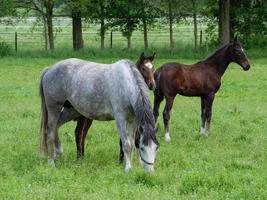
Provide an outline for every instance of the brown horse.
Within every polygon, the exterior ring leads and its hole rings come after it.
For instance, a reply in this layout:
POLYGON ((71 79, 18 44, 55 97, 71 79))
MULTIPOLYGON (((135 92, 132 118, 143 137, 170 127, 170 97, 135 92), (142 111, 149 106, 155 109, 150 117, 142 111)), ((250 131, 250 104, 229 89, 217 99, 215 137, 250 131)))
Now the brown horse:
MULTIPOLYGON (((153 63, 152 65, 155 56, 155 52, 152 56, 146 56, 145 57, 144 52, 142 52, 136 64, 137 67, 144 79, 147 85, 150 90, 154 90, 156 86, 153 74, 153 63)), ((93 119, 88 119, 81 115, 77 119, 77 123, 75 131, 76 142, 77 152, 77 158, 80 158, 84 156, 84 143, 89 129, 92 124, 93 119)), ((122 161, 124 156, 124 152, 123 154, 121 139, 120 142, 120 160, 122 161)), ((138 149, 139 145, 137 142, 135 142, 135 144, 138 149)), ((137 133, 137 137, 138 139, 138 135, 137 133)))
POLYGON ((209 131, 212 112, 212 104, 216 93, 219 89, 221 84, 221 78, 230 63, 233 62, 241 66, 245 71, 249 70, 250 66, 248 59, 244 52, 242 47, 235 36, 234 41, 220 48, 207 58, 192 65, 188 65, 176 63, 167 63, 163 65, 155 71, 154 76, 156 83, 156 88, 154 91, 154 109, 153 109, 155 120, 157 120, 159 113, 159 106, 165 96, 166 103, 163 114, 165 133, 165 140, 170 142, 169 126, 170 112, 172 108, 173 102, 177 93, 184 96, 196 96, 201 98, 201 116, 202 120, 201 127, 201 134, 206 135, 209 131))

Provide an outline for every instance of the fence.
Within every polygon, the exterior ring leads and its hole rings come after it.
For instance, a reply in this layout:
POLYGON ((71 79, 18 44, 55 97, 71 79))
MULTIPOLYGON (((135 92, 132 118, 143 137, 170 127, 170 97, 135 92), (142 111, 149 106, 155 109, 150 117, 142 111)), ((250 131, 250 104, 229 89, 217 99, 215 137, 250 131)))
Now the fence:
MULTIPOLYGON (((21 22, 15 26, 0 26, 0 41, 4 41, 8 44, 14 47, 14 49, 18 51, 26 49, 45 49, 45 42, 42 30, 43 26, 34 24, 36 22, 36 18, 28 18, 25 22, 21 22)), ((61 49, 72 48, 72 43, 71 22, 69 18, 55 18, 54 21, 55 49, 61 49)), ((160 22, 153 29, 148 31, 148 43, 150 48, 169 48, 169 37, 168 26, 160 22)), ((173 36, 175 44, 181 46, 181 45, 194 47, 194 41, 193 24, 187 23, 181 24, 183 25, 174 24, 173 31, 173 36)), ((100 48, 100 43, 99 26, 95 24, 88 24, 84 23, 83 38, 85 48, 100 48)), ((110 48, 110 47, 123 49, 127 47, 127 42, 126 38, 122 36, 121 32, 116 31, 112 32, 108 31, 105 36, 105 48, 110 48)), ((141 31, 134 31, 131 40, 132 48, 144 48, 143 34, 141 31)), ((207 24, 199 22, 198 27, 199 25, 198 40, 200 42, 205 43, 206 39, 205 30, 207 24)))

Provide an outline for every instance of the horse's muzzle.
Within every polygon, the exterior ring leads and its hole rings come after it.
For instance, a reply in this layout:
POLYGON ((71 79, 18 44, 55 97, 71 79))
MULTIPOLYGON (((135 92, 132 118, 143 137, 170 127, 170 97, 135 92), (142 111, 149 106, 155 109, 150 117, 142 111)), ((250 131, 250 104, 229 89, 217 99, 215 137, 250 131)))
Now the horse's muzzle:
POLYGON ((156 84, 154 83, 150 83, 152 82, 148 83, 148 88, 151 90, 155 90, 156 86, 156 84))
POLYGON ((144 165, 144 169, 148 172, 154 172, 155 170, 154 169, 154 165, 147 165, 145 162, 144 165))
POLYGON ((244 62, 242 65, 242 67, 244 71, 248 71, 250 68, 250 64, 248 62, 244 62))

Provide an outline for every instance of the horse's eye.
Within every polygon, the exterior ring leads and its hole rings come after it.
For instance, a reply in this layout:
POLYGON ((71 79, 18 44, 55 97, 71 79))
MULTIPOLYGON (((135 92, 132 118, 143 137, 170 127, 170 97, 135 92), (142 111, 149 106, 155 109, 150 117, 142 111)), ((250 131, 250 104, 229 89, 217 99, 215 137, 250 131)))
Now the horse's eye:
POLYGON ((144 151, 144 149, 145 148, 141 147, 141 151, 144 151))

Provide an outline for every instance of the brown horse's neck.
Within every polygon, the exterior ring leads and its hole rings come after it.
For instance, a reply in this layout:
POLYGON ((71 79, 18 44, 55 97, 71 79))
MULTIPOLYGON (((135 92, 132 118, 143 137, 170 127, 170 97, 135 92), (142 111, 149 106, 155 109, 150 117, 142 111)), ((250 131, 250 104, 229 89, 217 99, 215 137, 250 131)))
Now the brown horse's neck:
POLYGON ((216 70, 219 76, 222 77, 228 66, 232 60, 228 49, 229 47, 229 45, 225 45, 225 46, 219 49, 213 54, 203 61, 206 63, 207 63, 216 67, 216 70))

